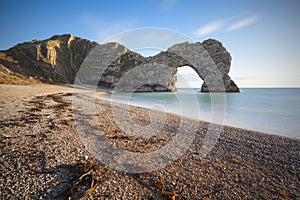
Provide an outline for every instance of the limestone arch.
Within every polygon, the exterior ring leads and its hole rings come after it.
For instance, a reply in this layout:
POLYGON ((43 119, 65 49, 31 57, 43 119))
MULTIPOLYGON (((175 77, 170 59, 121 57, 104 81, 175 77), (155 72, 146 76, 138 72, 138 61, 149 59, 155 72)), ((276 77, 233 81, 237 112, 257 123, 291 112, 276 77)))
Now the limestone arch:
MULTIPOLYGON (((174 45, 167 50, 152 57, 144 57, 137 53, 125 49, 125 53, 119 57, 116 61, 106 68, 97 86, 105 85, 110 89, 117 91, 136 91, 140 92, 167 91, 176 91, 176 80, 177 68, 187 66, 192 68, 204 82, 201 88, 201 92, 239 92, 239 89, 231 79, 228 74, 230 69, 231 61, 231 57, 227 50, 223 47, 221 43, 215 40, 208 40, 201 43, 183 43, 174 45), (119 88, 115 88, 118 84, 119 88)), ((98 77, 93 78, 97 79, 98 77)))
MULTIPOLYGON (((209 82, 210 88, 214 91, 222 92, 226 91, 225 86, 221 83, 223 78, 221 73, 217 69, 213 60, 209 56, 208 52, 204 51, 198 51, 199 55, 196 55, 196 57, 199 57, 195 65, 191 63, 182 56, 178 54, 173 51, 172 47, 165 52, 162 52, 153 57, 147 58, 143 63, 143 65, 149 65, 149 71, 154 69, 151 66, 154 66, 160 64, 168 66, 168 68, 166 69, 161 68, 159 76, 159 80, 165 80, 160 82, 161 86, 163 82, 166 89, 164 90, 169 91, 176 91, 177 69, 181 67, 187 66, 193 69, 197 74, 199 78, 203 80, 203 84, 200 91, 204 91, 203 88, 207 87, 205 82, 209 82)), ((152 84, 152 90, 154 87, 154 91, 165 91, 160 87, 157 90, 152 84)), ((188 44, 191 45, 195 45, 196 47, 200 44, 188 44)), ((142 91, 142 87, 139 89, 142 91)), ((128 84, 127 82, 123 84, 128 84)), ((200 45, 200 49, 202 48, 200 45)), ((144 78, 147 79, 147 77, 144 78)))
MULTIPOLYGON (((239 92, 239 89, 235 83, 231 79, 228 74, 230 69, 231 61, 231 57, 227 50, 223 46, 221 42, 214 40, 210 39, 203 42, 191 43, 186 42, 184 43, 174 45, 167 50, 166 52, 162 52, 157 55, 146 60, 146 62, 155 63, 163 63, 174 69, 184 66, 188 66, 194 69, 198 75, 204 82, 201 88, 201 92, 239 92)), ((168 87, 175 85, 170 83, 165 84, 170 91, 177 89, 168 87)), ((172 76, 169 81, 174 79, 172 76)), ((173 76, 175 74, 173 71, 173 76)))

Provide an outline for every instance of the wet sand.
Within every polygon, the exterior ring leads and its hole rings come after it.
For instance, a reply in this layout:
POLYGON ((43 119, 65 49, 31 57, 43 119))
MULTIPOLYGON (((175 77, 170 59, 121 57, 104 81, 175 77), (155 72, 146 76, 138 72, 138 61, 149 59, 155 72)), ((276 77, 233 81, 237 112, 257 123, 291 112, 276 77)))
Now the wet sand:
MULTIPOLYGON (((204 139, 209 129, 209 123, 200 121, 193 121, 197 126, 195 137, 189 147, 178 159, 168 164, 165 168, 154 171, 147 169, 145 173, 134 174, 113 169, 99 162, 88 150, 84 145, 74 125, 74 112, 83 112, 72 108, 72 97, 82 91, 67 87, 41 84, 24 86, 0 85, 0 120, 0 195, 1 199, 98 199, 266 199, 295 199, 300 198, 300 154, 300 140, 224 126, 217 143, 205 157, 200 155, 198 150, 204 147, 204 139)), ((116 124, 112 114, 111 103, 103 100, 96 100, 98 125, 112 144, 120 148, 133 152, 144 153, 157 151, 169 142, 177 133, 182 117, 172 114, 167 114, 166 122, 158 134, 148 138, 140 138, 127 134, 116 124)), ((149 109, 130 106, 126 108, 121 104, 115 104, 118 109, 129 113, 133 120, 141 126, 146 126, 150 123, 149 109)))

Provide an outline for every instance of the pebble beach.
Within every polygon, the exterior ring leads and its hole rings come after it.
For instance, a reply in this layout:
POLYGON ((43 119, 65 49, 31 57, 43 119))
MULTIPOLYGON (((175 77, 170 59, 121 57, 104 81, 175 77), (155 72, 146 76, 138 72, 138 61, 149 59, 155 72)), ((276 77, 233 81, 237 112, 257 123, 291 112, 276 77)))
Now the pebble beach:
MULTIPOLYGON (((209 128, 210 123, 202 121, 192 121, 198 124, 198 129, 192 142, 184 153, 165 167, 154 171, 150 169, 142 173, 131 173, 114 169, 98 161, 84 144, 77 132, 74 123, 74 111, 72 107, 72 97, 80 93, 80 90, 62 86, 40 84, 36 85, 0 85, 0 182, 0 199, 300 199, 300 140, 242 129, 224 126, 216 144, 206 156, 199 155, 199 147, 203 145, 203 141, 209 128)), ((167 113, 167 120, 159 134, 148 138, 139 138, 129 135, 120 129, 114 120, 110 101, 96 99, 98 123, 108 139, 115 145, 128 151, 144 153, 158 150, 168 143, 175 134, 182 116, 167 113)), ((133 119, 142 126, 149 124, 149 109, 131 106, 127 109, 133 119)), ((125 109, 120 103, 118 109, 125 109)))

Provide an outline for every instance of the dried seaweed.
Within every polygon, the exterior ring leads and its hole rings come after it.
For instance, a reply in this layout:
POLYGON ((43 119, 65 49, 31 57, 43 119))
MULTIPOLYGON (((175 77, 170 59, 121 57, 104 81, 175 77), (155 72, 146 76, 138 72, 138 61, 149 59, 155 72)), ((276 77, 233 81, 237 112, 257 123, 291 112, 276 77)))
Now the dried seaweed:
POLYGON ((173 191, 166 191, 165 187, 165 183, 163 175, 159 174, 160 175, 157 175, 153 172, 149 170, 145 170, 148 172, 141 174, 132 174, 131 177, 132 177, 138 181, 141 184, 151 190, 157 191, 160 195, 160 196, 171 200, 175 200, 176 198, 176 193, 173 191))
POLYGON ((77 170, 76 173, 79 174, 70 184, 66 191, 65 190, 61 196, 62 197, 66 199, 80 199, 89 195, 102 183, 106 180, 106 176, 107 174, 110 170, 104 167, 102 167, 98 164, 94 162, 90 161, 85 163, 81 162, 74 165, 74 168, 77 170))

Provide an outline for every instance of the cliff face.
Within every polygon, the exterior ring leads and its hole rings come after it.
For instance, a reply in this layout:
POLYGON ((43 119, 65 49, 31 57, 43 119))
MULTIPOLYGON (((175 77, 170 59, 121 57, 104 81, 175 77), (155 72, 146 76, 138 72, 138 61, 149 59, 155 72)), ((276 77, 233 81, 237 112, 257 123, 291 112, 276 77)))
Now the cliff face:
POLYGON ((14 72, 20 74, 47 82, 58 83, 73 83, 75 75, 84 59, 93 48, 98 45, 98 43, 76 37, 67 33, 66 35, 57 35, 45 40, 35 40, 17 45, 7 50, 0 52, 0 64, 14 72))
MULTIPOLYGON (((0 83, 10 83, 10 81, 1 80, 10 78, 18 80, 20 79, 27 80, 31 83, 37 80, 40 81, 54 83, 68 83, 73 84, 77 73, 81 65, 91 52, 101 51, 110 55, 110 51, 116 49, 122 53, 111 63, 104 66, 104 69, 99 69, 99 66, 93 66, 94 68, 86 70, 80 79, 84 84, 97 85, 102 88, 111 89, 122 91, 176 91, 177 68, 183 66, 189 66, 193 68, 204 81, 201 91, 205 92, 212 91, 239 92, 239 88, 235 84, 228 75, 231 63, 231 56, 219 41, 210 39, 200 43, 185 43, 173 45, 166 52, 162 52, 152 57, 144 57, 137 53, 131 51, 118 43, 100 44, 68 34, 65 35, 56 35, 46 40, 35 40, 17 45, 7 50, 0 52, 0 83), (103 72, 99 78, 99 70, 103 72)), ((101 59, 96 56, 95 59, 101 59)))

